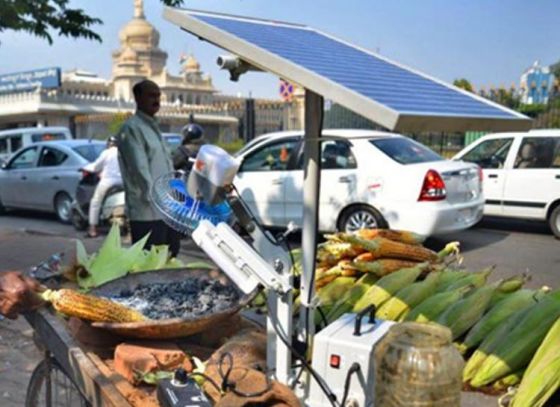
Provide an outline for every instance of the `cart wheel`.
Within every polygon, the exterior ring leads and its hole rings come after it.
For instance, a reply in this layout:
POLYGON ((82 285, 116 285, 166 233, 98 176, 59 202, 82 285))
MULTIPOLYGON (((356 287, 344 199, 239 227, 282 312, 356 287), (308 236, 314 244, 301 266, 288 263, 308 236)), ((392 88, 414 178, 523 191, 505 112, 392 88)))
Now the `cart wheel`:
POLYGON ((55 359, 51 357, 43 359, 34 370, 32 374, 28 385, 25 404, 25 407, 42 407, 46 406, 59 407, 72 407, 76 406, 87 407, 91 407, 91 404, 83 397, 78 388, 65 372, 55 359))

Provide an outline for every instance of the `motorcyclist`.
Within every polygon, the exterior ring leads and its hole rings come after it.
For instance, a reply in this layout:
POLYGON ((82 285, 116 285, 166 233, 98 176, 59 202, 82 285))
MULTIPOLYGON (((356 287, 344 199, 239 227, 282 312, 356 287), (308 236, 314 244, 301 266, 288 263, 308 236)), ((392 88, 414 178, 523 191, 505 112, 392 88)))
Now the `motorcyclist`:
POLYGON ((95 162, 90 163, 83 168, 86 171, 98 173, 100 178, 90 203, 89 210, 89 227, 87 237, 98 237, 97 228, 101 206, 104 198, 109 189, 117 185, 122 185, 122 178, 118 159, 117 138, 111 135, 107 141, 107 147, 100 155, 95 162))
POLYGON ((0 314, 11 319, 15 319, 21 313, 30 311, 40 306, 43 302, 37 294, 45 289, 37 281, 23 275, 19 272, 13 271, 0 272, 0 314))
POLYGON ((177 148, 173 154, 173 165, 176 170, 181 170, 188 171, 192 168, 193 162, 189 159, 195 158, 203 144, 205 144, 204 133, 203 128, 199 125, 195 123, 188 123, 182 130, 182 144, 177 148))

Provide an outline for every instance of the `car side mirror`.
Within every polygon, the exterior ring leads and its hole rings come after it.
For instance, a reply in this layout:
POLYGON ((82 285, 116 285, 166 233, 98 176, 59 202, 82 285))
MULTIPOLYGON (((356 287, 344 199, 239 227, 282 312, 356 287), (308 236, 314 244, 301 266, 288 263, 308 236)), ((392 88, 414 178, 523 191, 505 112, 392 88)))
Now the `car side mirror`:
POLYGON ((8 163, 6 162, 2 162, 2 164, 0 166, 1 169, 5 170, 9 169, 8 167, 8 163))

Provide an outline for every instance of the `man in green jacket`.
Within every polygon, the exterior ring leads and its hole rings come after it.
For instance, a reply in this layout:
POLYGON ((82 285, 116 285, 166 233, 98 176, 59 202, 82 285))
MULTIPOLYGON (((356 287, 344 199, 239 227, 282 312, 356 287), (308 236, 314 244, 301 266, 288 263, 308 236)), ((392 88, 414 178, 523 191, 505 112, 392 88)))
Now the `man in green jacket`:
POLYGON ((155 82, 144 80, 133 86, 133 92, 137 107, 135 114, 126 121, 122 127, 118 139, 119 161, 126 197, 126 204, 130 222, 132 241, 135 242, 144 237, 147 233, 151 233, 146 245, 147 249, 154 245, 165 244, 169 245, 171 255, 175 257, 179 251, 180 235, 163 222, 158 214, 153 208, 150 201, 150 188, 158 177, 173 170, 170 154, 162 138, 158 124, 154 116, 159 111, 161 94, 159 87, 155 82))

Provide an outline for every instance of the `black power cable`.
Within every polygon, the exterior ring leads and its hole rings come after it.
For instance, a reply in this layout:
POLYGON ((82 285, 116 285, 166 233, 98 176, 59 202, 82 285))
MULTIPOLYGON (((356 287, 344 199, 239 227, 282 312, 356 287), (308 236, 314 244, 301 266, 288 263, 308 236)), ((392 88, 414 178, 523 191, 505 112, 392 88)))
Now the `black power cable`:
POLYGON ((350 383, 352 374, 357 373, 361 370, 360 365, 356 362, 354 362, 351 366, 347 373, 345 381, 343 397, 342 399, 341 406, 344 407, 346 403, 349 392, 350 387, 350 383))

